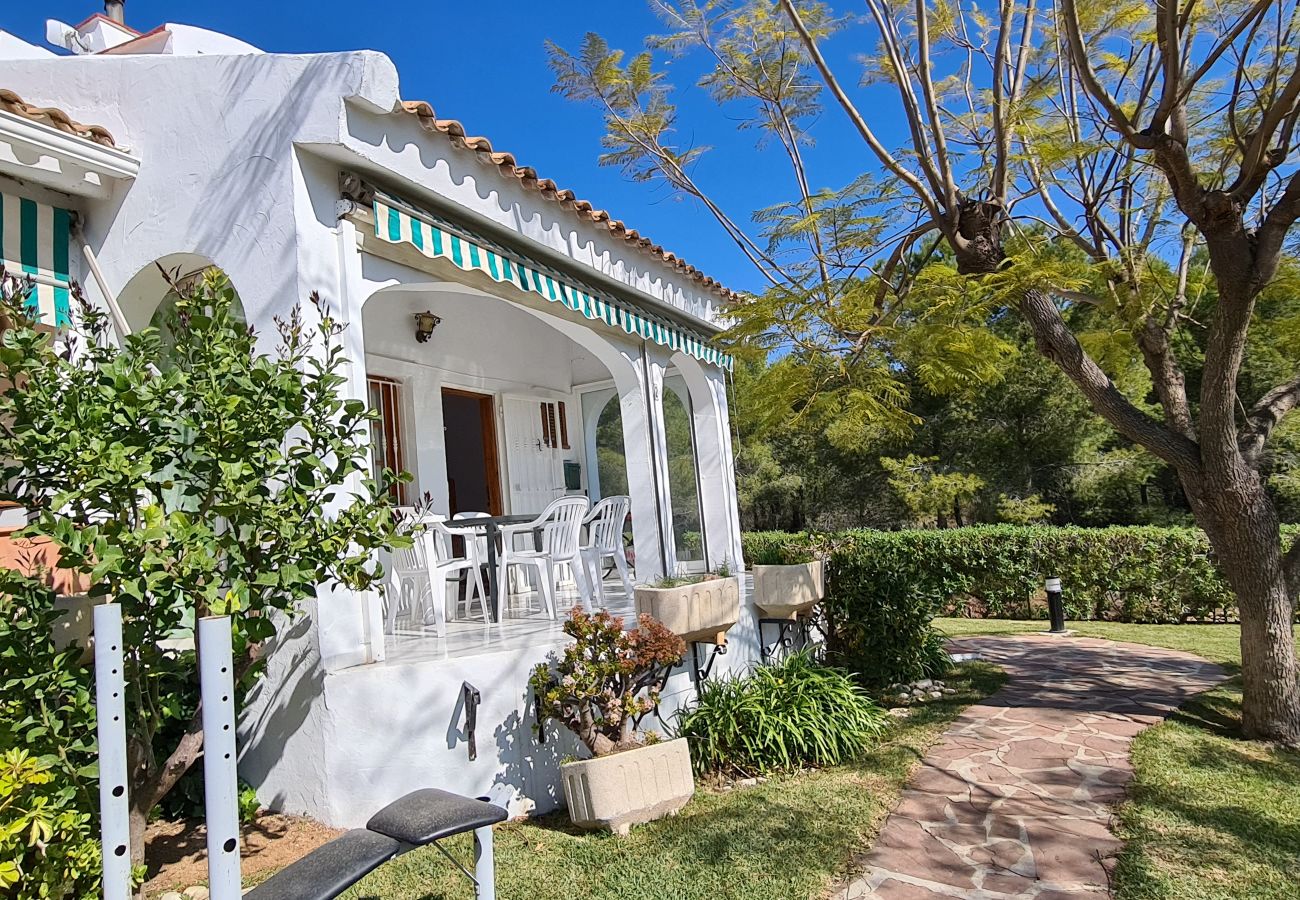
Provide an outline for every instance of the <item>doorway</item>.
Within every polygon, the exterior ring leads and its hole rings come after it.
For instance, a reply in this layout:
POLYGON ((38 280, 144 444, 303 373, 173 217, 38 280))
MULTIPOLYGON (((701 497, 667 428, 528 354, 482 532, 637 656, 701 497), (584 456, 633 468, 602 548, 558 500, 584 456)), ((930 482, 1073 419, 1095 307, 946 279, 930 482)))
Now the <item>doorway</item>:
POLYGON ((463 512, 485 512, 499 516, 502 512, 498 450, 493 397, 453 388, 442 388, 444 439, 448 485, 449 515, 463 512))

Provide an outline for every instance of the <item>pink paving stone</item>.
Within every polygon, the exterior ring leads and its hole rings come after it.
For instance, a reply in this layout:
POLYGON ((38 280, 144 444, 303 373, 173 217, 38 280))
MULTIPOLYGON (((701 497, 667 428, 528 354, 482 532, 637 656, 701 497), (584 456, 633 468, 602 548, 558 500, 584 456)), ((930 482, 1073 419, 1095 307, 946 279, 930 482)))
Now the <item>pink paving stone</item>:
POLYGON ((885 900, 934 900, 938 898, 959 897, 962 893, 948 892, 938 893, 921 886, 890 879, 881 883, 875 891, 863 896, 868 896, 885 900))
POLYGON ((1008 671, 1008 685, 985 702, 967 709, 951 726, 912 779, 866 860, 866 874, 838 889, 835 895, 905 900, 941 897, 1053 900, 1108 896, 1108 866, 1122 845, 1109 830, 1114 803, 1121 801, 1132 770, 1127 756, 1133 736, 1193 695, 1210 688, 1224 677, 1219 668, 1183 653, 1099 640, 1029 635, 954 641, 954 650, 979 653, 1008 671))
POLYGON ((885 871, 910 875, 941 884, 973 890, 974 869, 944 844, 929 834, 916 822, 891 817, 890 826, 879 837, 871 855, 875 866, 885 871))

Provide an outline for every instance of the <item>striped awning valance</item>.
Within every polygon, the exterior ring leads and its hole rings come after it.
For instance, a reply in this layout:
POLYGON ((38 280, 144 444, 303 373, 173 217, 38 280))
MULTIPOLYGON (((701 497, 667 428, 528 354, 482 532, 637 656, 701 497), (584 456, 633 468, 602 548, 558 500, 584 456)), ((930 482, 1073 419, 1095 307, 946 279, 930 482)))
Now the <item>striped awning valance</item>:
POLYGON ((426 257, 447 259, 462 270, 482 272, 495 281, 555 303, 589 320, 600 320, 612 327, 727 370, 732 368, 732 358, 708 343, 706 339, 684 328, 626 304, 614 301, 579 286, 545 266, 501 247, 486 239, 468 236, 464 229, 453 227, 431 214, 415 214, 411 206, 377 193, 373 202, 376 236, 386 242, 410 244, 426 257))
POLYGON ((35 283, 35 290, 27 303, 33 315, 39 315, 40 324, 62 327, 70 324, 69 260, 71 213, 67 210, 8 193, 0 193, 0 260, 9 274, 30 275, 35 283))

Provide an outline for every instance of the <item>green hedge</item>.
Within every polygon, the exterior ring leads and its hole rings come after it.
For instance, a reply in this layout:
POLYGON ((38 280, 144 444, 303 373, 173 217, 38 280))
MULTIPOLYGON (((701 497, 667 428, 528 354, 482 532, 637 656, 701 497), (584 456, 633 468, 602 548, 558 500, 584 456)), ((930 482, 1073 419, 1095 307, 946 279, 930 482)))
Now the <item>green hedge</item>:
MULTIPOLYGON (((920 669, 924 642, 934 615, 1003 618, 1046 618, 1042 589, 1045 576, 1061 577, 1068 619, 1158 623, 1237 618, 1232 594, 1211 561, 1206 536, 1198 529, 1143 527, 1091 528, 1035 526, 983 526, 957 529, 888 532, 863 530, 824 534, 751 533, 743 537, 747 564, 801 562, 817 556, 827 561, 828 589, 825 605, 829 627, 828 647, 841 663, 863 674, 870 682, 913 677, 920 669)), ((1288 527, 1287 540, 1300 533, 1300 528, 1288 527)))

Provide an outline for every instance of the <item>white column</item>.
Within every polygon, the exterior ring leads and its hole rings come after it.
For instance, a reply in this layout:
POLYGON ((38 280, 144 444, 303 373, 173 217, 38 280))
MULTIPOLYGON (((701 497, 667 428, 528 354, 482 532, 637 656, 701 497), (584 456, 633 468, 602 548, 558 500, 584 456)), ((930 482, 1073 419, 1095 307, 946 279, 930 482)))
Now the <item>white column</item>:
MULTIPOLYGON (((321 657, 326 670, 331 671, 384 658, 384 642, 382 604, 377 590, 358 592, 339 586, 319 588, 314 612, 321 657)), ((355 225, 342 218, 338 223, 338 283, 336 297, 329 298, 332 308, 347 327, 341 336, 348 363, 344 374, 348 379, 342 390, 347 398, 368 402, 362 312, 368 290, 363 278, 355 225)), ((346 497, 360 489, 361 476, 353 475, 341 496, 346 497)))

